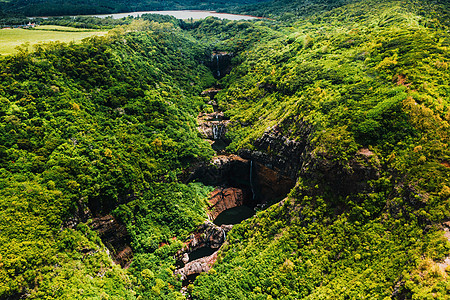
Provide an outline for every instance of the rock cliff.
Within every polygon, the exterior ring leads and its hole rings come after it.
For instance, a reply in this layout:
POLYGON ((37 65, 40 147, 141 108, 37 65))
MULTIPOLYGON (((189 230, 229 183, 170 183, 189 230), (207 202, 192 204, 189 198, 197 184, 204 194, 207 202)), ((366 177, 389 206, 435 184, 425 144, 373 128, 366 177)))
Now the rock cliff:
POLYGON ((174 272, 175 275, 180 274, 181 276, 181 280, 185 280, 187 276, 209 271, 212 265, 217 260, 217 251, 210 255, 197 259, 192 260, 189 255, 199 249, 204 248, 219 249, 224 242, 225 242, 227 233, 232 229, 232 225, 226 225, 218 226, 206 220, 195 232, 191 234, 185 244, 185 245, 175 256, 177 263, 180 267, 174 272))
POLYGON ((259 163, 283 176, 288 177, 295 181, 298 177, 298 174, 306 155, 310 137, 312 130, 312 126, 303 121, 298 121, 296 125, 297 129, 295 133, 296 139, 290 138, 288 133, 284 133, 282 129, 283 124, 269 128, 263 135, 254 142, 255 150, 251 151, 247 149, 243 149, 239 151, 239 154, 242 158, 254 161, 259 163))
POLYGON ((93 230, 97 232, 102 241, 107 247, 110 251, 111 256, 116 263, 120 264, 124 268, 128 267, 131 262, 133 255, 132 250, 130 246, 130 237, 127 230, 125 225, 118 222, 114 217, 110 215, 94 218, 90 226, 93 230))
POLYGON ((203 272, 207 272, 211 269, 213 264, 215 263, 217 259, 218 251, 217 251, 212 254, 212 255, 201 258, 188 263, 182 268, 178 269, 173 273, 176 275, 180 275, 180 279, 183 281, 186 280, 189 275, 199 274, 203 272))
POLYGON ((341 195, 345 195, 369 192, 372 189, 368 181, 379 178, 381 168, 380 163, 376 155, 366 148, 362 148, 355 153, 354 157, 344 164, 333 160, 327 153, 317 153, 309 154, 307 160, 304 161, 301 171, 301 176, 317 182, 326 182, 328 186, 332 189, 334 193, 341 195))
POLYGON ((238 188, 227 188, 219 187, 211 193, 209 201, 210 205, 207 213, 210 220, 215 220, 218 215, 224 211, 229 209, 243 205, 250 200, 252 196, 247 189, 243 190, 238 188))

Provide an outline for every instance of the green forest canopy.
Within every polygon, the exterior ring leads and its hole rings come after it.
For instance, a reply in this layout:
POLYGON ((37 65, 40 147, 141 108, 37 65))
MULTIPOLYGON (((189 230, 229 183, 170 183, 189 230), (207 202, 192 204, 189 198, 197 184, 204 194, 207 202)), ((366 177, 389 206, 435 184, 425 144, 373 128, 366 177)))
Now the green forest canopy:
POLYGON ((227 150, 256 149, 271 154, 270 149, 258 149, 255 140, 274 128, 290 140, 304 140, 308 146, 296 186, 287 198, 232 229, 212 271, 201 275, 188 290, 195 299, 362 299, 447 299, 450 289, 445 258, 450 257, 450 244, 444 235, 444 223, 450 221, 449 150, 450 95, 448 9, 444 2, 363 0, 324 7, 319 0, 306 12, 293 13, 282 1, 274 14, 284 20, 235 22, 210 18, 192 23, 140 20, 116 28, 104 37, 93 37, 79 44, 52 43, 38 46, 31 52, 22 47, 17 55, 0 57, 0 194, 0 298, 25 296, 31 299, 183 299, 180 280, 173 276, 175 252, 182 247, 184 238, 205 218, 206 198, 212 188, 198 183, 184 184, 178 179, 183 170, 197 161, 207 161, 214 154, 208 143, 198 136, 195 117, 206 105, 199 92, 217 83, 224 89, 217 95, 218 103, 232 122, 227 135, 232 141, 227 150), (128 270, 113 264, 97 234, 89 228, 90 220, 70 229, 64 224, 76 211, 90 206, 94 214, 112 213, 126 224, 135 256, 128 270), (236 53, 231 74, 217 82, 201 61, 208 60, 213 49, 236 53), (353 178, 362 169, 376 176, 353 178), (305 123, 313 129, 311 135, 304 136, 305 123), (355 189, 339 185, 347 180, 355 189))

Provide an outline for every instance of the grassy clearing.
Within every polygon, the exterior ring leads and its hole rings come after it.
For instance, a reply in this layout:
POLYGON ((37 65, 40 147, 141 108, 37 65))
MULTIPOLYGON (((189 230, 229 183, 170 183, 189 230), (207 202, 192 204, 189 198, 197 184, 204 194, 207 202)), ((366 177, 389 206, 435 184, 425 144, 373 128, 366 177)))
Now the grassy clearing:
MULTIPOLYGON (((7 55, 12 54, 18 51, 14 48, 27 42, 31 46, 35 44, 54 41, 67 42, 78 42, 85 38, 95 35, 105 35, 106 31, 88 31, 90 32, 82 31, 63 31, 37 30, 15 29, 2 29, 0 32, 0 55, 7 55)), ((65 28, 60 26, 44 26, 47 27, 58 27, 65 28)))
POLYGON ((79 28, 63 26, 55 25, 42 25, 34 28, 31 30, 46 31, 53 31, 72 32, 98 32, 98 30, 92 29, 79 28))

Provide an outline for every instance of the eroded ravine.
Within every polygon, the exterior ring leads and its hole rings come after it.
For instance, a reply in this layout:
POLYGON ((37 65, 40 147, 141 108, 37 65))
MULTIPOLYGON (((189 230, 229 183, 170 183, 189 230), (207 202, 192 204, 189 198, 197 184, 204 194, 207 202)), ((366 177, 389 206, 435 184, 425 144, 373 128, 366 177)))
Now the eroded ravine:
POLYGON ((206 102, 212 107, 212 112, 201 112, 198 117, 199 131, 205 140, 210 143, 216 154, 210 162, 200 165, 191 171, 187 181, 195 181, 216 187, 209 197, 209 206, 207 210, 208 219, 191 234, 185 243, 185 247, 176 253, 177 267, 174 273, 183 281, 183 292, 186 292, 186 286, 194 282, 195 278, 201 273, 209 271, 216 260, 220 248, 226 240, 226 236, 233 226, 253 216, 257 210, 283 199, 295 184, 295 180, 284 175, 279 172, 268 167, 261 163, 232 154, 226 154, 225 149, 229 142, 225 134, 230 122, 220 110, 215 98, 220 89, 212 88, 202 92, 206 102))

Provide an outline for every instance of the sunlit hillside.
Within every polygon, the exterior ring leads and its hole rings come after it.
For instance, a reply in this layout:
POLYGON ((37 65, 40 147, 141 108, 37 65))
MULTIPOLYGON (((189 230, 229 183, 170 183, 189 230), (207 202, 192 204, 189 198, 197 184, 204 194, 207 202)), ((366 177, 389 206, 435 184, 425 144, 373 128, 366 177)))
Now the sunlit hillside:
POLYGON ((449 299, 450 289, 450 67, 449 4, 445 1, 409 0, 284 1, 278 0, 228 10, 270 17, 251 21, 234 21, 211 18, 183 21, 167 16, 147 15, 137 19, 50 18, 34 29, 1 29, 0 38, 18 44, 29 39, 30 45, 11 52, 14 45, 0 44, 5 54, 0 57, 0 299, 410 299, 449 299), (54 39, 60 42, 40 43, 54 39))

